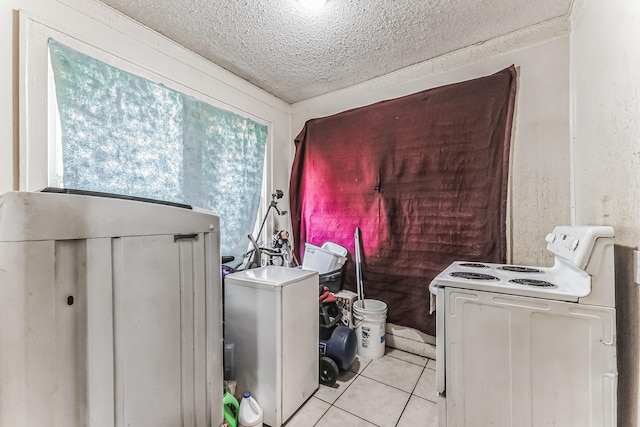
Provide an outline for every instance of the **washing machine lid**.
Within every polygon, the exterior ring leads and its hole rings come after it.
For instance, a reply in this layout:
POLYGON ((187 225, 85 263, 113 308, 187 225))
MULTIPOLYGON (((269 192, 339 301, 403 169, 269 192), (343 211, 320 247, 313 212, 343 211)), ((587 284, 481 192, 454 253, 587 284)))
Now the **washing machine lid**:
POLYGON ((258 287, 275 290, 285 286, 315 277, 318 283, 319 272, 278 266, 266 266, 257 268, 245 270, 229 274, 225 276, 225 284, 234 284, 255 287, 258 285, 258 287))

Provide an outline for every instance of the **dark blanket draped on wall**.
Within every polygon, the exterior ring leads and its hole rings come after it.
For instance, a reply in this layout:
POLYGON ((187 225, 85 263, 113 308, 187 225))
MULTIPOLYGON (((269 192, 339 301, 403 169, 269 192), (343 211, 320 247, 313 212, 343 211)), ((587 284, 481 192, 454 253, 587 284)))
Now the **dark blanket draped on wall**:
MULTIPOLYGON (((290 185, 291 215, 298 256, 303 256, 305 242, 319 245, 328 240, 347 247, 353 260, 355 227, 361 227, 364 258, 363 273, 366 297, 385 301, 388 306, 388 322, 411 327, 435 336, 435 319, 428 314, 429 304, 428 284, 436 275, 454 260, 472 260, 490 262, 505 262, 506 252, 505 221, 510 138, 516 91, 516 72, 513 66, 493 75, 429 90, 322 118, 309 120, 295 140, 296 150, 290 185)), ((355 265, 350 261, 345 272, 345 288, 355 290, 355 265)))

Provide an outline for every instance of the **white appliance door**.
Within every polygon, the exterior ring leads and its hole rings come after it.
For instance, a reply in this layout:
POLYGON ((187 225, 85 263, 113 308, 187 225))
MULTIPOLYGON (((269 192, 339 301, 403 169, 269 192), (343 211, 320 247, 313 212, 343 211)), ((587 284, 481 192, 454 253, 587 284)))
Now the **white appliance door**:
POLYGON ((282 294, 282 305, 283 309, 282 320, 283 337, 282 342, 282 422, 286 422, 319 387, 319 366, 318 343, 319 331, 317 290, 318 286, 317 276, 311 276, 301 281, 286 285, 282 294))
POLYGON ((282 308, 280 296, 281 288, 277 286, 262 286, 236 280, 232 274, 225 278, 225 344, 233 344, 233 367, 238 391, 242 393, 249 391, 264 411, 264 423, 276 427, 281 425, 281 363, 282 334, 281 316, 282 308))
POLYGON ((445 321, 446 305, 445 288, 436 288, 436 292, 436 373, 436 387, 438 411, 438 427, 447 427, 446 384, 446 336, 445 329, 446 325, 445 321))
POLYGON ((171 235, 114 238, 113 257, 115 353, 115 410, 117 426, 207 426, 206 341, 205 270, 203 234, 180 241, 171 235))
POLYGON ((495 426, 500 427, 553 426, 574 427, 595 426, 616 427, 616 395, 617 381, 614 309, 539 299, 447 288, 445 294, 446 377, 447 427, 495 426))

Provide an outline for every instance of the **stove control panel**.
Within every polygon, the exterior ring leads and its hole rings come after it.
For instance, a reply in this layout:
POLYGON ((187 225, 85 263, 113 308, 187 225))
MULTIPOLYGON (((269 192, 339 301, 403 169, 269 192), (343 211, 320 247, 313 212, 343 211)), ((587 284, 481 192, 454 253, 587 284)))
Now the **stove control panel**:
POLYGON ((559 226, 554 228, 553 232, 548 234, 545 238, 547 245, 547 249, 557 257, 567 260, 581 269, 585 269, 591 255, 598 239, 605 238, 614 239, 613 228, 608 226, 559 226))

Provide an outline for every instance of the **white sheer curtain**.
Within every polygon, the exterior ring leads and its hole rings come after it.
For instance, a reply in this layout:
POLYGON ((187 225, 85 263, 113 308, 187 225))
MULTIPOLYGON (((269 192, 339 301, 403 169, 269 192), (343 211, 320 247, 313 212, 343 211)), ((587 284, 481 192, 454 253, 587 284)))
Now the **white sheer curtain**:
POLYGON ((185 203, 215 211, 221 218, 222 253, 240 258, 247 248, 247 236, 253 229, 259 205, 268 128, 258 123, 97 60, 50 39, 49 46, 61 127, 61 145, 62 185, 67 188, 106 192, 185 203))

